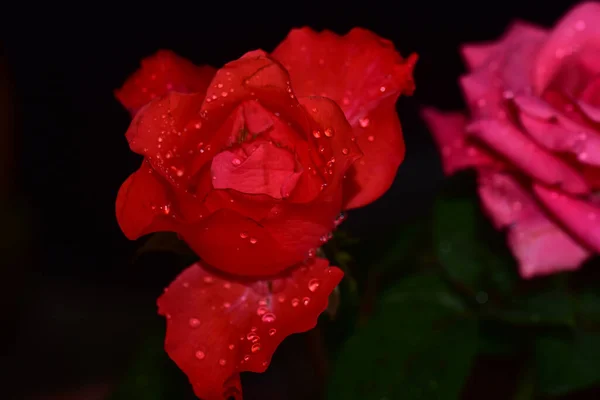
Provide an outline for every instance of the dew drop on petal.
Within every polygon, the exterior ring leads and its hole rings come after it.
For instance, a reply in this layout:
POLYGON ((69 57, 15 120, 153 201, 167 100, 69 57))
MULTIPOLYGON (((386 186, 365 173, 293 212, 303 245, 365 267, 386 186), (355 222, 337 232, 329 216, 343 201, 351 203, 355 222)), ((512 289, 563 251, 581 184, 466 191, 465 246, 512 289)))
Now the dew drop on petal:
POLYGON ((253 353, 255 353, 261 350, 261 346, 260 343, 254 343, 251 347, 252 354, 253 353))
POLYGON ((359 119, 359 125, 363 128, 367 128, 369 126, 370 122, 369 118, 365 117, 359 119))
POLYGON ((274 336, 276 334, 276 330, 275 328, 271 328, 268 332, 269 336, 274 336))
POLYGON ((308 289, 312 292, 314 292, 318 289, 320 285, 320 281, 317 279, 311 279, 308 283, 308 289))
POLYGON ((295 298, 294 297, 291 301, 292 308, 293 307, 297 307, 299 304, 299 299, 295 298))
POLYGON ((239 158, 235 158, 232 160, 232 164, 238 166, 241 164, 241 160, 239 158))
POLYGON ((203 360, 205 358, 205 354, 204 352, 199 350, 200 351, 196 351, 195 356, 198 360, 203 360))
POLYGON ((197 129, 200 129, 202 125, 200 122, 196 122, 198 123, 195 123, 194 127, 197 129))
POLYGON ((307 306, 309 304, 310 300, 310 298, 308 297, 304 297, 302 301, 305 306, 307 306))
POLYGON ((224 359, 220 359, 219 361, 219 365, 224 366, 226 365, 226 360, 224 359))
POLYGON ((381 86, 379 89, 381 93, 382 91, 382 93, 386 91, 386 87, 385 86, 381 86))
POLYGON ((261 316, 263 317, 261 318, 263 322, 268 323, 274 322, 276 319, 276 318, 275 314, 268 312, 261 316))
POLYGON ((259 306, 257 310, 257 315, 260 316, 261 316, 268 312, 268 309, 266 307, 262 306, 259 306))
POLYGON ((249 242, 252 244, 256 244, 257 243, 257 239, 255 238, 250 238, 249 242))
POLYGON ((213 282, 213 278, 210 276, 205 276, 203 279, 204 282, 208 284, 213 282))
POLYGON ((241 232, 240 234, 240 238, 245 239, 249 236, 248 235, 246 232, 241 232))
POLYGON ((332 128, 326 128, 324 131, 325 136, 327 137, 331 137, 335 134, 334 133, 332 128))
POLYGON ((189 326, 193 328, 200 326, 200 320, 196 318, 190 318, 189 321, 189 326))
POLYGON ((312 132, 313 136, 313 137, 318 138, 322 137, 321 136, 321 134, 319 130, 315 130, 312 132))
POLYGON ((349 149, 347 148, 342 148, 342 154, 347 155, 349 154, 349 149))
POLYGON ((373 142, 375 139, 373 135, 369 135, 367 138, 367 139, 369 142, 373 142))
POLYGON ((245 355, 243 358, 244 361, 246 362, 250 360, 250 355, 245 355))
POLYGON ((235 346, 234 344, 231 344, 228 346, 229 350, 234 350, 235 346))
POLYGON ((231 303, 227 302, 224 302, 223 305, 224 309, 225 307, 226 309, 231 307, 231 303))

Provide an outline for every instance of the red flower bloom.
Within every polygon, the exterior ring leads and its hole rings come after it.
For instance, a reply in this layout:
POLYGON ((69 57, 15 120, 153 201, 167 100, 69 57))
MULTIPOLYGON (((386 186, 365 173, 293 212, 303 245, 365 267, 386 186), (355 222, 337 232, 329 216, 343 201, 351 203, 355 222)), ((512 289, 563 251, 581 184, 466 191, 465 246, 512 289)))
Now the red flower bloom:
POLYGON ((325 242, 340 221, 340 211, 372 202, 389 188, 404 154, 402 134, 394 103, 400 94, 413 91, 412 70, 416 56, 403 60, 390 43, 369 32, 357 28, 345 36, 295 29, 271 56, 261 51, 253 51, 215 71, 209 67, 198 67, 170 52, 162 51, 142 62, 142 67, 115 94, 134 117, 126 136, 133 151, 145 156, 141 168, 127 179, 119 191, 116 204, 117 217, 122 230, 130 240, 155 231, 176 231, 207 264, 192 266, 176 279, 159 301, 160 312, 169 319, 166 346, 171 357, 189 377, 198 396, 210 400, 240 393, 239 371, 264 371, 277 344, 289 334, 310 329, 327 304, 328 296, 342 277, 341 271, 314 257, 315 249, 325 242))
POLYGON ((475 167, 479 176, 479 192, 484 208, 498 228, 507 228, 509 245, 519 262, 521 275, 526 278, 576 269, 593 254, 600 252, 600 232, 597 221, 600 209, 597 193, 600 188, 600 83, 599 31, 596 27, 600 21, 600 5, 590 2, 574 7, 551 31, 521 22, 513 24, 501 40, 489 43, 463 46, 462 52, 470 71, 460 81, 471 112, 471 120, 458 113, 442 113, 432 109, 424 109, 424 115, 442 152, 445 172, 451 174, 459 169, 475 167))

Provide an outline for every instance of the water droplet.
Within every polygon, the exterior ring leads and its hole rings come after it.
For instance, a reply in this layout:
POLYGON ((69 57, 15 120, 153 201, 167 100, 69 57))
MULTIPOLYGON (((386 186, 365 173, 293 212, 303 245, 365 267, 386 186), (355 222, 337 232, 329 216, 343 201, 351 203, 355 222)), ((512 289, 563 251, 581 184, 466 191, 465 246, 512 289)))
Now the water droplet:
POLYGON ((309 304, 310 300, 310 298, 308 297, 304 297, 302 301, 305 306, 307 306, 309 304))
POLYGON ((347 155, 349 154, 349 149, 347 148, 342 148, 342 154, 347 155))
POLYGON ((239 158, 235 158, 232 160, 232 164, 238 166, 241 164, 241 160, 239 158))
POLYGON ((367 139, 369 142, 373 142, 375 139, 373 135, 369 135, 367 138, 367 139))
POLYGON ((261 350, 261 346, 260 343, 254 343, 251 347, 252 354, 253 353, 255 353, 261 350))
POLYGON ((326 128, 324 131, 325 136, 328 137, 332 137, 334 134, 334 132, 332 128, 326 128))
POLYGON ((293 307, 297 307, 299 303, 299 299, 295 298, 294 297, 291 301, 292 308, 293 307))
POLYGON ((381 86, 379 89, 381 93, 382 91, 382 93, 386 91, 386 87, 385 86, 381 86))
POLYGON ((226 360, 224 359, 220 359, 219 361, 219 365, 224 366, 226 365, 226 360))
POLYGON ((189 326, 193 328, 197 328, 201 324, 199 319, 195 318, 190 318, 189 321, 189 326))
POLYGON ((164 214, 167 215, 169 214, 171 210, 170 208, 170 204, 167 204, 162 207, 162 209, 164 214))
POLYGON ((320 281, 317 279, 311 279, 308 283, 308 289, 312 292, 314 292, 318 289, 320 285, 320 281))
POLYGON ((217 88, 223 88, 223 84, 222 83, 218 83, 217 86, 217 88))
POLYGON ((246 335, 246 339, 254 343, 260 340, 260 337, 254 332, 250 332, 246 335))
POLYGON ((228 92, 224 91, 221 93, 222 98, 223 97, 227 97, 228 96, 228 92))
POLYGON ((268 309, 266 307, 262 306, 259 306, 257 310, 257 315, 260 316, 261 316, 268 312, 268 309))
POLYGON ((307 256, 310 258, 314 257, 316 253, 316 250, 314 249, 309 249, 307 253, 307 256))
POLYGON ((283 295, 279 295, 277 299, 279 303, 283 303, 285 300, 285 296, 283 295))
POLYGON ((255 244, 257 243, 257 239, 255 238, 250 238, 249 241, 251 244, 255 244))
POLYGON ((208 284, 213 282, 214 281, 213 277, 209 276, 205 276, 203 279, 204 282, 208 284))
POLYGON ((195 357, 199 360, 203 360, 205 358, 205 354, 204 352, 199 350, 195 352, 195 357))
POLYGON ((231 283, 227 282, 226 282, 223 284, 223 288, 228 289, 232 288, 231 287, 231 283))
POLYGON ((194 125, 195 129, 200 129, 202 125, 200 122, 198 122, 194 125))
POLYGON ((178 169, 177 171, 176 169, 176 174, 178 177, 182 177, 184 174, 184 170, 182 169, 178 169))
POLYGON ((268 323, 274 322, 276 319, 276 318, 275 314, 268 312, 261 316, 263 317, 261 318, 263 322, 268 323))
POLYGON ((321 134, 319 130, 314 130, 312 133, 315 138, 320 138, 321 136, 321 134))
POLYGON ((162 137, 158 137, 157 141, 159 142, 159 143, 163 141, 163 138, 162 137))
POLYGON ((271 328, 268 332, 269 336, 274 336, 276 334, 276 330, 275 328, 271 328))
POLYGON ((245 239, 249 236, 248 235, 246 232, 241 232, 240 234, 240 238, 245 239))
POLYGON ((250 360, 250 355, 245 355, 243 358, 244 361, 247 362, 250 360))
POLYGON ((234 344, 231 344, 228 346, 229 350, 234 350, 235 346, 234 344))
POLYGON ((226 309, 231 307, 231 303, 227 302, 224 302, 223 305, 224 309, 225 307, 226 309))

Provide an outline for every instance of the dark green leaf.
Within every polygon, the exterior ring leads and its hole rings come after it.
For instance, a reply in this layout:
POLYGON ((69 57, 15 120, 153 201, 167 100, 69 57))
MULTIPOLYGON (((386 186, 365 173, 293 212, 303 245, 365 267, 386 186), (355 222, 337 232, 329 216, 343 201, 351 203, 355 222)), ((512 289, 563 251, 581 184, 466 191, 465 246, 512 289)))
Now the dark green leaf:
POLYGON ((559 395, 582 389, 600 383, 600 334, 577 331, 566 337, 548 336, 540 337, 535 343, 535 356, 537 375, 537 387, 540 392, 552 395, 559 395))
POLYGON ((455 297, 438 277, 425 275, 407 278, 386 292, 382 298, 375 316, 359 329, 344 345, 336 361, 334 372, 329 389, 329 398, 349 400, 392 399, 458 399, 465 379, 468 375, 477 346, 477 322, 468 316, 459 298, 455 297))
POLYGON ((517 280, 516 265, 506 247, 502 236, 493 231, 482 214, 474 192, 472 197, 462 197, 442 196, 436 200, 434 212, 434 238, 437 255, 441 264, 451 280, 475 296, 480 293, 494 302, 496 294, 507 295, 517 280))

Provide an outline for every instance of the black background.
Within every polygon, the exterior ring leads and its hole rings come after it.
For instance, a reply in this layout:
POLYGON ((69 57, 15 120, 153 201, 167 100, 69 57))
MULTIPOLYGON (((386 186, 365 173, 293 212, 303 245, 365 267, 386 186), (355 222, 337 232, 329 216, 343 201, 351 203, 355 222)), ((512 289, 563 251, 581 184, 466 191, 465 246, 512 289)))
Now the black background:
MULTIPOLYGON (((164 47, 198 63, 219 66, 252 49, 272 50, 292 27, 308 26, 343 33, 359 25, 393 41, 404 56, 416 51, 420 57, 415 73, 417 89, 413 97, 400 99, 398 107, 405 132, 408 153, 392 189, 380 200, 363 209, 352 212, 346 225, 357 234, 383 234, 426 206, 443 178, 435 146, 418 115, 419 106, 432 105, 446 109, 460 109, 463 103, 456 79, 465 70, 457 48, 461 43, 496 39, 515 17, 550 27, 575 1, 517 1, 446 2, 422 1, 378 3, 372 1, 340 4, 298 2, 221 4, 195 2, 193 6, 173 3, 143 4, 139 9, 129 10, 98 4, 87 9, 29 6, 4 15, 3 31, 4 59, 7 65, 14 112, 15 143, 14 186, 7 215, 19 214, 19 229, 26 227, 25 245, 5 268, 6 324, 11 340, 17 339, 15 357, 7 360, 17 378, 13 380, 16 399, 24 397, 24 393, 48 393, 92 383, 110 382, 118 375, 130 350, 143 332, 136 332, 136 315, 131 315, 132 306, 154 315, 156 294, 180 271, 180 265, 131 264, 131 256, 140 243, 130 242, 121 233, 114 217, 114 200, 120 184, 139 166, 140 157, 129 151, 124 135, 130 118, 112 94, 138 66, 141 59, 164 47)), ((292 398, 292 387, 297 395, 311 385, 302 374, 301 339, 293 339, 281 351, 279 373, 271 368, 265 377, 247 379, 247 398, 292 398), (264 386, 272 388, 269 397, 260 392, 264 386)), ((13 237, 14 227, 4 223, 5 237, 13 237)))

